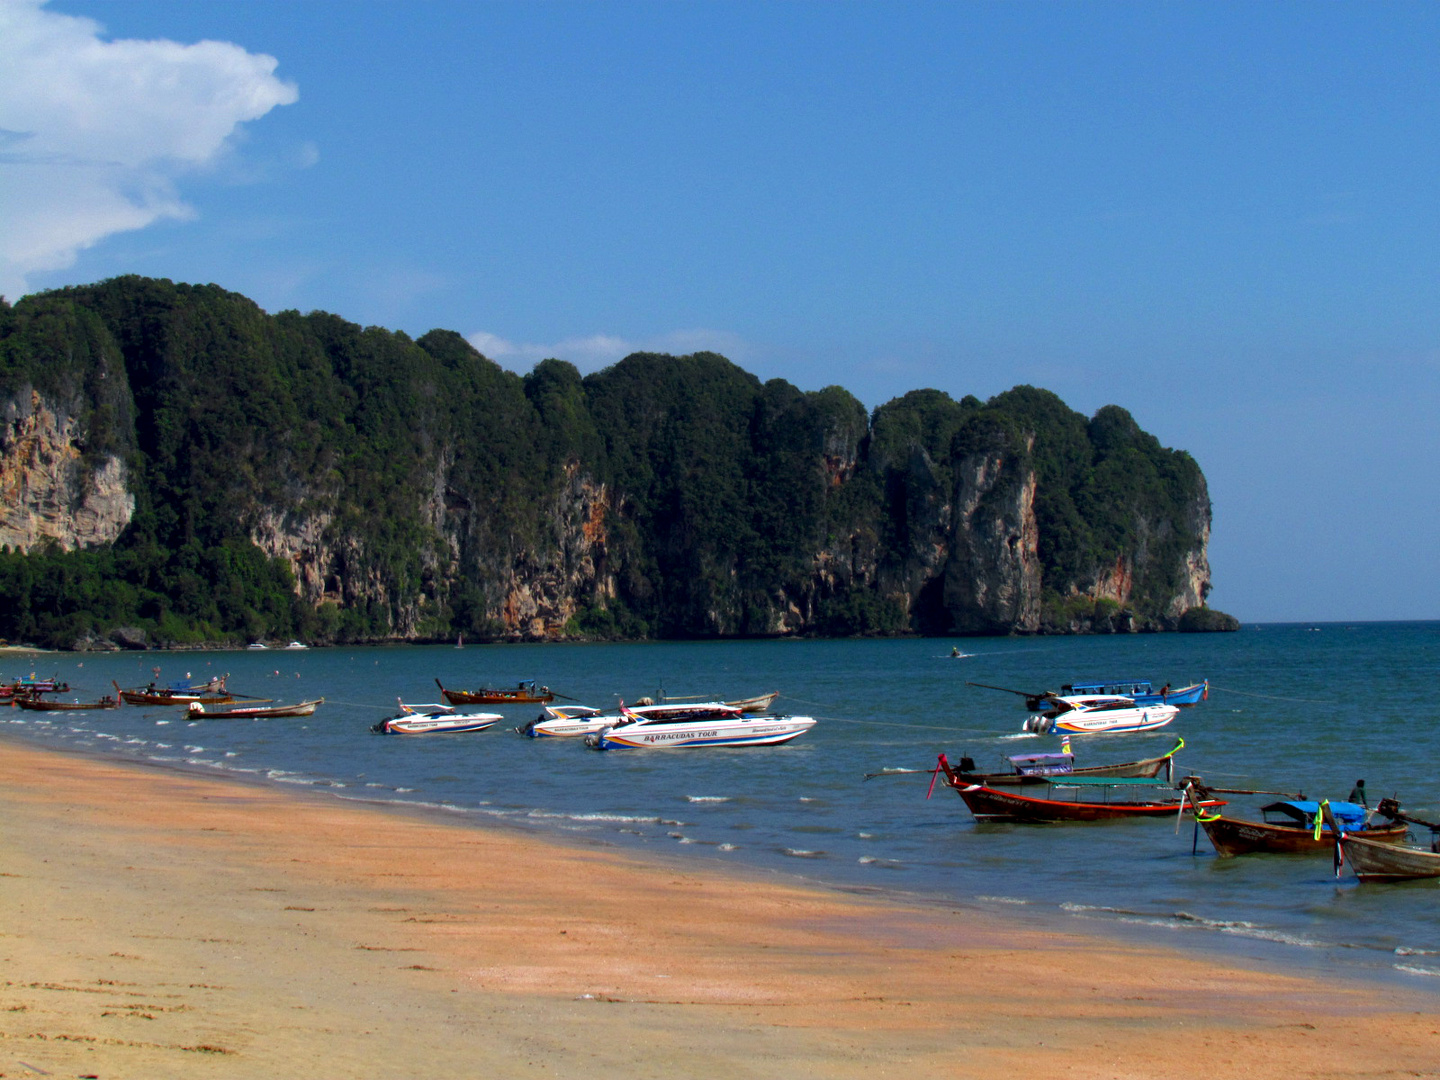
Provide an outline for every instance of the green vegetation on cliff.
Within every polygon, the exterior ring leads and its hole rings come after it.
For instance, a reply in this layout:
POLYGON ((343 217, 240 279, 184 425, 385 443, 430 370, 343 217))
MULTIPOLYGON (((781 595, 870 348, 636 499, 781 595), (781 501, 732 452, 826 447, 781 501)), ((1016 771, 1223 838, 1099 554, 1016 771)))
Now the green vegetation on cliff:
POLYGON ((780 379, 762 383, 721 356, 637 354, 586 378, 564 361, 547 360, 523 377, 502 370, 450 330, 412 338, 319 312, 266 314, 245 297, 218 288, 131 277, 29 297, 0 313, 0 456, 7 453, 35 395, 75 420, 82 460, 121 459, 136 509, 114 545, 88 550, 0 551, 0 637, 62 646, 124 625, 162 642, 300 636, 320 640, 577 635, 610 637, 1096 629, 1096 615, 1149 627, 1175 626, 1170 610, 1187 588, 1187 559, 1203 556, 1210 512, 1202 475, 1189 455, 1165 449, 1113 405, 1086 419, 1046 391, 1020 386, 987 402, 920 389, 867 413, 839 386, 807 394, 780 379), (1022 625, 990 612, 970 617, 945 585, 947 551, 957 544, 951 506, 977 483, 977 454, 1005 459, 1010 480, 977 493, 982 515, 1015 501, 1017 479, 1033 475, 1038 566, 1027 569, 1042 591, 1043 621, 1022 625), (1128 607, 1102 598, 1120 584, 1128 607))

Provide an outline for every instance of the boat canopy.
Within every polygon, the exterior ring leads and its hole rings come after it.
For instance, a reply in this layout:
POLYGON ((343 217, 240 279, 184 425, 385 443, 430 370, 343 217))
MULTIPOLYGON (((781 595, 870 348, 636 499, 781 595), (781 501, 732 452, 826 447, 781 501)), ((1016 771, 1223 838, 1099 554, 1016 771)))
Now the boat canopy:
POLYGON ((1046 775, 1068 773, 1074 765, 1074 755, 1069 753, 1035 753, 1037 754, 1014 755, 1007 758, 1020 775, 1046 775))
POLYGON ((1132 786, 1153 787, 1174 787, 1170 782, 1162 778, 1135 777, 1056 776, 1050 780, 1051 787, 1128 787, 1132 786))
POLYGON ((1116 681, 1102 681, 1076 682, 1062 686, 1062 694, 1066 696, 1097 695, 1114 695, 1129 696, 1138 694, 1147 695, 1154 693, 1151 682, 1147 680, 1120 680, 1116 681))
MULTIPOLYGON (((1312 826, 1320 805, 1317 801, 1299 800, 1274 802, 1261 808, 1264 813, 1281 815, 1307 827, 1312 826)), ((1358 830, 1363 828, 1368 817, 1368 810, 1364 807, 1350 802, 1330 801, 1329 809, 1344 830, 1358 830)))

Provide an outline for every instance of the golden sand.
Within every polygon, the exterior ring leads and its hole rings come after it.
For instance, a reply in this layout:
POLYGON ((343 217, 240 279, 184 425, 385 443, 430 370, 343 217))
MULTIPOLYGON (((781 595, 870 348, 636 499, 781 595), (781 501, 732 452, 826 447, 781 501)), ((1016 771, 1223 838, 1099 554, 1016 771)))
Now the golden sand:
POLYGON ((1440 1077, 1440 1027, 1435 997, 1357 981, 1319 982, 1071 932, 1046 932, 965 911, 913 907, 688 865, 682 869, 605 849, 579 847, 268 788, 6 744, 0 744, 0 960, 0 1076, 269 1077, 857 1078, 862 1077, 1271 1078, 1440 1077))

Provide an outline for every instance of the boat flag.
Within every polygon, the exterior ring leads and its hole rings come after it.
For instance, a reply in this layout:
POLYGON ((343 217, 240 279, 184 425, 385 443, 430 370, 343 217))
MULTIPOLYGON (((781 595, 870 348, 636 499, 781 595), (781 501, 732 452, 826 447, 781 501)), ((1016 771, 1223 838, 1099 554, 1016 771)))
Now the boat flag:
POLYGON ((1071 754, 1072 752, 1070 741, 1070 737, 1068 733, 1062 735, 1061 752, 1065 754, 1071 754))

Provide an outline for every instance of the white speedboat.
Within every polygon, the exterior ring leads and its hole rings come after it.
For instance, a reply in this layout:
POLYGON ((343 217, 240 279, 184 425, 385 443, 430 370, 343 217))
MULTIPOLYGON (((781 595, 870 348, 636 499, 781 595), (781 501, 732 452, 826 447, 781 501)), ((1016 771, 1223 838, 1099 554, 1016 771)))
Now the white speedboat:
POLYGON ((1119 696, 1097 695, 1093 696, 1050 697, 1046 710, 1028 718, 1022 727, 1023 731, 1039 734, 1053 733, 1060 734, 1125 733, 1151 730, 1169 724, 1180 711, 1176 706, 1161 704, 1138 705, 1133 699, 1119 696))
POLYGON ((624 711, 629 714, 619 723, 584 736, 586 745, 592 749, 661 748, 715 746, 755 746, 785 743, 803 734, 815 724, 814 718, 801 716, 755 716, 744 714, 706 719, 688 717, 670 718, 634 715, 629 709, 624 711))
POLYGON ((372 730, 382 733, 407 734, 457 733, 483 731, 503 719, 501 713, 457 712, 451 706, 437 703, 419 704, 412 705, 401 702, 399 713, 374 725, 372 730))
MULTIPOLYGON (((608 711, 579 705, 545 706, 545 713, 518 731, 532 737, 571 737, 584 736, 627 722, 627 716, 618 711, 608 711)), ((739 705, 718 702, 672 703, 638 705, 631 708, 620 707, 627 714, 637 717, 671 721, 732 719, 741 716, 744 711, 739 705)))

